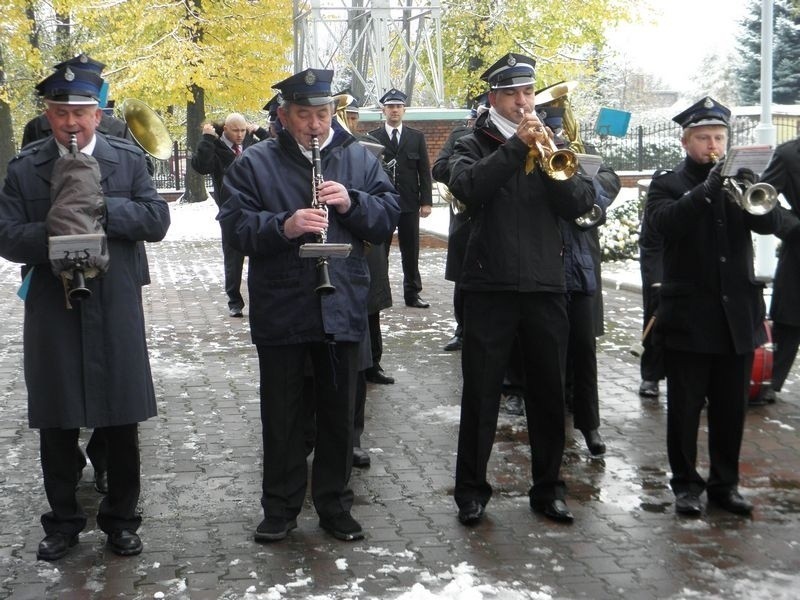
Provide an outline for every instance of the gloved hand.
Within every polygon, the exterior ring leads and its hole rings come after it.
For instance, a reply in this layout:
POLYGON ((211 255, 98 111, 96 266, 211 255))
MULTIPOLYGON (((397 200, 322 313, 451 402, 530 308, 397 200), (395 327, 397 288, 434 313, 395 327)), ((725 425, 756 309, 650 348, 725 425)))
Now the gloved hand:
POLYGON ((724 167, 724 160, 720 160, 711 170, 703 184, 704 194, 706 198, 713 200, 719 197, 723 184, 723 178, 721 174, 724 167))
POLYGON ((737 173, 735 178, 740 181, 750 183, 748 184, 753 184, 757 182, 758 178, 752 170, 748 168, 740 168, 737 173))

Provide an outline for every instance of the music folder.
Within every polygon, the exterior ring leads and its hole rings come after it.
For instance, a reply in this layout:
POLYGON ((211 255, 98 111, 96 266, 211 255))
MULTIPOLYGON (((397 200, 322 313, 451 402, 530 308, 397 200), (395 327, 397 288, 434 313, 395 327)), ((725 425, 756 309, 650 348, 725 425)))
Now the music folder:
POLYGON ((772 157, 774 150, 770 145, 755 145, 753 146, 736 146, 731 148, 728 152, 725 158, 725 163, 721 175, 724 177, 735 177, 740 169, 745 168, 750 170, 757 175, 760 175, 766 168, 772 157))

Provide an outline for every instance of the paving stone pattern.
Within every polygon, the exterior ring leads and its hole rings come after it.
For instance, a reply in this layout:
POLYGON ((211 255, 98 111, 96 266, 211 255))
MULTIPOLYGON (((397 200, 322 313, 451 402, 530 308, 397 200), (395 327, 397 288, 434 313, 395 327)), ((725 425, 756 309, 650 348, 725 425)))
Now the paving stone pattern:
MULTIPOLYGON (((370 469, 353 469, 354 515, 364 526, 367 539, 353 543, 338 542, 322 531, 308 502, 295 529, 284 542, 261 545, 252 540, 260 517, 261 455, 257 358, 248 333, 247 305, 244 319, 229 319, 222 287, 221 251, 216 240, 164 242, 148 246, 153 282, 144 292, 151 359, 160 415, 141 425, 143 554, 126 559, 111 554, 93 518, 99 500, 88 468, 78 492, 91 520, 69 556, 54 563, 36 562, 35 551, 42 534, 38 516, 47 509, 38 459, 38 432, 27 428, 21 345, 22 302, 15 296, 19 267, 0 261, 0 415, 0 598, 170 598, 184 599, 379 598, 411 597, 413 586, 437 595, 464 570, 472 574, 473 594, 483 588, 486 598, 791 598, 800 583, 800 455, 798 383, 793 375, 776 405, 749 409, 743 450, 741 491, 757 505, 752 520, 709 509, 699 520, 675 517, 666 464, 664 384, 660 401, 639 399, 638 365, 627 349, 639 336, 641 312, 638 294, 609 284, 604 288, 607 333, 598 343, 602 430, 610 450, 603 459, 592 459, 570 422, 563 472, 576 522, 571 526, 552 523, 528 510, 529 460, 525 419, 501 416, 490 470, 495 493, 482 524, 468 529, 457 523, 452 495, 460 395, 460 354, 441 351, 454 326, 451 314, 452 283, 444 281, 444 245, 426 238, 421 254, 423 297, 433 305, 426 311, 403 306, 397 248, 392 248, 392 276, 396 306, 384 312, 385 371, 398 379, 393 386, 369 385, 365 445, 373 456, 370 469)), ((705 431, 701 434, 700 463, 707 469, 705 431)))

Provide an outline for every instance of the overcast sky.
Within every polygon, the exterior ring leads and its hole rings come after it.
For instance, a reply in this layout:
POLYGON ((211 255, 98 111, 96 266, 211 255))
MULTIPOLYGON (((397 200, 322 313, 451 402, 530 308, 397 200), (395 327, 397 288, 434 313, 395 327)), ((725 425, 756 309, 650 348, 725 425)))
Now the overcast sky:
POLYGON ((700 65, 703 58, 717 50, 727 51, 735 46, 737 26, 751 0, 648 0, 656 16, 653 21, 638 25, 627 25, 616 30, 610 37, 611 47, 628 57, 631 65, 658 77, 675 90, 680 91, 688 85, 693 71, 700 65))

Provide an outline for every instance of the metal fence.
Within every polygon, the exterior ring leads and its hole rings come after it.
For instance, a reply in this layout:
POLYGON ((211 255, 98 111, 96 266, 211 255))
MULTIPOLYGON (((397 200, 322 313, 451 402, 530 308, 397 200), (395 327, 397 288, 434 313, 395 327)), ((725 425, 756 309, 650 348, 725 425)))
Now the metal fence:
MULTIPOLYGON (((591 144, 604 159, 605 163, 617 171, 637 171, 642 172, 653 171, 660 168, 668 168, 678 163, 684 157, 684 151, 678 140, 682 129, 675 123, 670 122, 631 127, 624 138, 597 135, 590 123, 581 123, 580 133, 584 142, 591 144)), ((730 146, 746 146, 756 144, 758 120, 740 117, 735 120, 730 131, 729 142, 730 146)), ((796 134, 793 124, 777 124, 777 139, 792 139, 796 134)))

